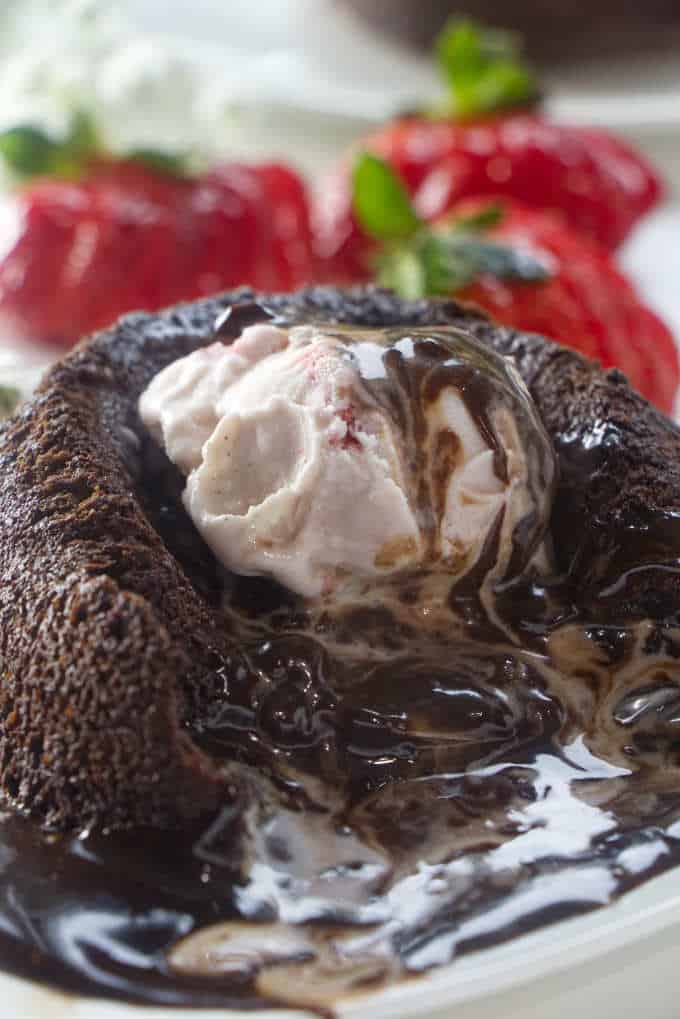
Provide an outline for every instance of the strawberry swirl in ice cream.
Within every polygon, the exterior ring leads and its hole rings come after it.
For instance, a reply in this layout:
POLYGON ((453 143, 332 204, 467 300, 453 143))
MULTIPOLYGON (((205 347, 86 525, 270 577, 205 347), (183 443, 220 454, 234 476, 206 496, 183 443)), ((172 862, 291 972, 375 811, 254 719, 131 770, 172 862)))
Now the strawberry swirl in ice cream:
POLYGON ((267 321, 246 326, 231 343, 218 341, 170 364, 152 380, 139 402, 143 421, 187 479, 183 502, 194 523, 219 560, 233 573, 268 576, 308 599, 361 592, 395 576, 432 575, 492 577, 499 580, 524 568, 539 548, 552 497, 555 459, 528 392, 510 362, 452 328, 397 330, 331 328, 300 325, 284 329, 267 321))

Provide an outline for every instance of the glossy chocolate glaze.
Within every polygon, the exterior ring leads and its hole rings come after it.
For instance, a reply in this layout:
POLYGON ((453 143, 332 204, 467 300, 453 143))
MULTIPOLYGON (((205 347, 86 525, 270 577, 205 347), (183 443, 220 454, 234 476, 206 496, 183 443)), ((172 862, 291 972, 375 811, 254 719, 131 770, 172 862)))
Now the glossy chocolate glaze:
POLYGON ((228 306, 219 316, 216 321, 214 330, 216 338, 227 343, 233 342, 242 332, 246 328, 275 318, 275 314, 268 312, 263 305, 254 301, 244 301, 228 306))
MULTIPOLYGON (((438 448, 428 457, 425 451, 428 432, 428 412, 447 387, 459 393, 478 431, 493 452, 495 473, 501 482, 508 483, 508 471, 505 448, 494 421, 494 411, 505 404, 514 414, 530 466, 534 498, 553 485, 553 459, 549 444, 528 394, 506 361, 490 349, 476 342, 463 331, 450 328, 411 329, 406 335, 399 329, 369 330, 363 335, 355 329, 335 334, 356 368, 371 397, 394 419, 396 433, 405 436, 407 459, 410 465, 415 490, 410 501, 416 506, 419 527, 427 542, 427 559, 436 562, 442 555, 438 537, 448 481, 456 461, 456 436, 450 431, 440 432, 438 448)), ((516 573, 526 566, 542 535, 542 529, 529 525, 516 529, 511 569, 516 573)))
MULTIPOLYGON (((574 565, 549 554, 534 558, 544 527, 531 519, 514 533, 511 565, 494 585, 494 619, 479 606, 478 593, 497 558, 498 529, 493 529, 479 559, 447 593, 450 629, 420 630, 377 595, 339 613, 317 612, 267 581, 223 576, 212 564, 202 579, 205 600, 221 599, 234 638, 232 653, 216 664, 215 697, 186 725, 193 741, 214 758, 241 768, 237 801, 179 833, 146 829, 54 835, 10 814, 0 824, 0 963, 7 969, 78 992, 167 1005, 257 1007, 265 1003, 298 1003, 323 1012, 338 996, 409 976, 547 923, 605 904, 643 879, 680 861, 680 632, 675 625, 620 616, 617 597, 634 569, 676 569, 678 564, 654 560, 654 539, 644 525, 608 566, 612 580, 595 606, 579 604, 574 565)), ((370 394, 402 419, 416 456, 423 422, 412 409, 446 385, 456 385, 492 449, 499 478, 506 468, 490 412, 497 390, 483 383, 489 367, 471 368, 467 338, 431 330, 400 340, 347 342, 347 355, 358 361, 370 394)), ((178 478, 156 455, 151 517, 180 561, 178 478)), ((564 440, 569 485, 594 471, 611 434, 605 429, 564 440)), ((418 601, 418 576, 403 576, 395 590, 404 605, 418 601)), ((566 500, 555 507, 550 529, 579 526, 566 500)), ((671 511, 656 525, 678 531, 671 511)), ((551 483, 536 449, 539 482, 551 483)))

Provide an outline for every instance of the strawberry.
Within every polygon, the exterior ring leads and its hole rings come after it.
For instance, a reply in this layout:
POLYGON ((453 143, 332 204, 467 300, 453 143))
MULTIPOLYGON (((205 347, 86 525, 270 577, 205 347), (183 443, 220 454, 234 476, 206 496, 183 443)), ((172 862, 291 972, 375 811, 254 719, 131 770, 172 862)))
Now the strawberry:
POLYGON ((379 246, 375 253, 379 281, 408 297, 442 295, 476 303, 502 324, 549 337, 609 366, 621 369, 635 388, 666 412, 671 412, 680 376, 676 347, 670 330, 641 301, 606 249, 566 226, 562 218, 498 196, 491 204, 486 196, 459 203, 445 218, 430 226, 417 213, 399 177, 380 159, 367 153, 358 159, 354 173, 354 204, 357 220, 379 246))
MULTIPOLYGON (((450 22, 437 43, 438 63, 450 89, 447 100, 435 109, 421 114, 402 116, 362 142, 360 148, 377 154, 391 165, 406 186, 422 218, 436 220, 465 197, 500 194, 532 206, 560 213, 569 226, 612 250, 624 240, 637 220, 656 204, 662 193, 662 184, 650 165, 627 145, 606 131, 558 124, 534 108, 538 97, 537 83, 522 62, 515 37, 504 33, 481 30, 469 22, 450 22)), ((357 280, 365 269, 367 243, 353 217, 349 162, 345 163, 321 191, 315 214, 320 253, 336 263, 335 275, 357 280)))
POLYGON ((297 174, 284 164, 259 164, 254 169, 268 197, 273 213, 272 223, 274 264, 278 279, 277 289, 292 290, 310 281, 310 253, 314 247, 306 188, 297 174))
POLYGON ((0 135, 0 152, 13 169, 29 179, 6 200, 5 214, 12 222, 11 242, 0 260, 0 317, 12 334, 64 345, 115 320, 122 313, 139 307, 150 310, 245 283, 267 290, 290 290, 314 278, 314 258, 307 196, 302 180, 290 169, 280 164, 248 165, 236 163, 221 164, 197 176, 188 176, 178 161, 158 153, 143 151, 118 160, 103 153, 89 122, 77 115, 67 139, 57 142, 34 128, 17 128, 0 135))
POLYGON ((237 280, 258 287, 278 282, 272 271, 273 230, 271 205, 254 168, 239 164, 225 164, 214 168, 196 181, 186 213, 187 234, 184 241, 184 250, 192 267, 187 275, 186 297, 197 298, 217 291, 237 280))

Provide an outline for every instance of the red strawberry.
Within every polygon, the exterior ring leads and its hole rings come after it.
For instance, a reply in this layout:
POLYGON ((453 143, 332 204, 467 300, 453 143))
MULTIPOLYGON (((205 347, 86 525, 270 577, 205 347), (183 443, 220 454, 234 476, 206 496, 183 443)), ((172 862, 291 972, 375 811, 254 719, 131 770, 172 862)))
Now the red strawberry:
POLYGON ((607 250, 569 228, 560 218, 503 198, 490 205, 487 196, 462 202, 442 221, 430 227, 419 218, 399 180, 384 162, 366 153, 358 162, 354 173, 356 214, 366 231, 383 242, 377 255, 379 280, 407 296, 452 295, 478 304, 500 322, 525 331, 540 333, 601 362, 604 367, 619 367, 635 388, 666 412, 671 412, 680 377, 678 358, 672 334, 661 320, 643 305, 627 279, 615 266, 607 250))
POLYGON ((272 269, 273 231, 271 222, 272 213, 269 201, 254 168, 238 164, 227 164, 216 167, 196 181, 187 215, 188 236, 185 247, 191 268, 185 285, 187 297, 200 297, 246 281, 257 287, 266 287, 278 282, 272 269))
POLYGON ((89 205, 88 196, 77 187, 67 183, 38 182, 30 202, 6 200, 3 210, 3 235, 11 240, 9 249, 0 262, 0 304, 4 306, 10 332, 26 325, 25 333, 39 337, 50 337, 54 323, 59 330, 68 323, 68 311, 63 305, 63 296, 56 285, 73 244, 73 221, 84 215, 89 205))
POLYGON ((314 248, 306 189, 299 175, 283 164, 261 164, 254 168, 267 194, 272 211, 273 255, 279 289, 292 290, 313 280, 313 274, 310 265, 310 251, 314 248))
POLYGON ((262 289, 289 290, 314 277, 314 260, 305 186, 292 170, 276 164, 257 166, 224 164, 194 178, 178 174, 175 163, 152 152, 118 160, 100 155, 91 129, 84 134, 79 120, 66 143, 56 143, 33 129, 16 129, 0 137, 0 149, 11 164, 25 172, 37 171, 40 176, 17 191, 6 206, 14 221, 14 238, 0 261, 0 315, 13 334, 68 345, 85 334, 106 325, 126 311, 138 308, 151 309, 247 283, 262 289), (66 173, 74 179, 66 181, 51 174, 66 173))
MULTIPOLYGON (((637 220, 659 200, 663 185, 648 163, 624 143, 606 131, 559 125, 540 113, 520 109, 536 99, 536 86, 529 72, 523 68, 514 42, 500 33, 484 33, 468 23, 455 23, 446 28, 438 44, 439 63, 451 89, 451 100, 433 115, 417 115, 400 118, 363 142, 361 147, 382 157, 398 172, 422 217, 434 221, 465 197, 501 194, 532 206, 562 213, 568 225, 611 249, 621 244, 637 220)), ((366 243, 352 215, 351 183, 347 164, 338 171, 321 192, 315 215, 320 249, 324 257, 337 260, 339 274, 357 279, 365 266, 366 243)))
MULTIPOLYGON (((489 232, 494 239, 530 253, 550 266, 550 279, 535 287, 514 284, 482 275, 459 293, 460 298, 475 301, 500 322, 528 331, 539 332, 600 361, 603 367, 619 367, 636 388, 666 412, 671 412, 680 376, 675 342, 669 329, 656 315, 643 305, 627 278, 617 269, 608 253, 598 245, 585 239, 548 214, 505 201, 502 221, 489 232)), ((487 199, 462 204, 454 210, 454 216, 465 216, 489 204, 487 199)))

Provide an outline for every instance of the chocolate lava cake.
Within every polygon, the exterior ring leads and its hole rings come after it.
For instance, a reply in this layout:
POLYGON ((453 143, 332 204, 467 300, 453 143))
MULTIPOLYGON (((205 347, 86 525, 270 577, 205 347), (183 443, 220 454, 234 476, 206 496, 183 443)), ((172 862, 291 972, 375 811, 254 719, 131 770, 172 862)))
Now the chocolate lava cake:
MULTIPOLYGON (((107 889, 106 879, 73 877, 75 840, 92 839, 106 876, 142 832, 156 855, 168 828, 191 860, 169 894, 165 878, 136 908, 183 904, 184 920, 159 934, 152 952, 178 950, 174 970, 158 966, 155 979, 128 973, 116 985, 42 940, 38 966, 17 963, 16 944, 37 946, 27 928, 0 946, 0 963, 77 990, 140 1000, 203 1004, 289 998, 270 974, 308 965, 317 948, 292 948, 277 970, 261 960, 228 986, 189 962, 182 938, 218 923, 287 925, 289 930, 341 927, 384 932, 391 892, 425 860, 458 890, 416 927, 389 937, 394 963, 364 947, 359 977, 330 979, 331 992, 292 996, 315 1006, 346 989, 424 968, 513 932, 463 937, 464 923, 529 881, 560 869, 559 847, 499 879, 490 875, 489 854, 534 830, 510 819, 519 810, 535 811, 549 793, 536 777, 548 757, 587 776, 581 794, 599 816, 606 808, 592 789, 613 783, 606 809, 613 823, 586 832, 582 846, 563 852, 570 867, 606 865, 621 891, 677 858, 672 824, 680 814, 676 707, 680 701, 680 430, 629 387, 624 377, 540 337, 502 328, 450 300, 405 301, 384 290, 312 288, 288 297, 239 291, 153 315, 134 314, 86 341, 53 368, 32 398, 0 428, 0 782, 5 844, 21 846, 33 870, 5 873, 6 888, 38 887, 40 860, 60 859, 69 897, 87 903, 88 888, 107 889), (548 551, 495 578, 492 620, 477 598, 488 544, 448 604, 458 621, 455 639, 431 636, 423 653, 413 620, 382 619, 379 606, 336 620, 323 613, 310 620, 303 599, 265 577, 247 577, 236 583, 201 536, 182 500, 185 478, 140 419, 139 398, 164 368, 216 342, 228 345, 261 314, 284 330, 310 323, 329 332, 444 334, 511 362, 528 390, 556 468, 541 475, 546 519, 531 511, 514 527, 515 550, 528 528, 548 551), (291 909, 290 873, 277 906, 244 907, 245 890, 257 891, 256 867, 284 868, 296 855, 298 823, 319 852, 341 891, 318 913, 291 909), (666 846, 643 872, 622 872, 619 853, 655 837, 666 846), (389 651, 347 669, 337 648, 358 646, 363 625, 389 651), (196 857, 209 869, 188 889, 196 857), (335 849, 340 831, 351 846, 350 857, 335 849), (225 609, 225 589, 237 591, 225 609), (464 869, 474 859, 475 880, 464 869)), ((567 901, 561 891, 524 928, 602 903, 598 896, 567 901)), ((116 879, 113 896, 122 912, 133 894, 116 879)), ((321 894, 311 877, 299 897, 312 896, 321 894)))

